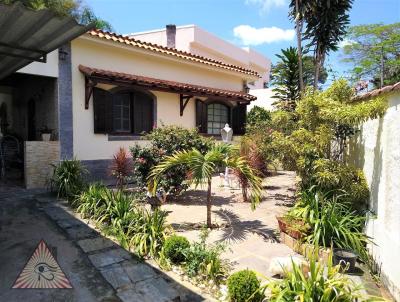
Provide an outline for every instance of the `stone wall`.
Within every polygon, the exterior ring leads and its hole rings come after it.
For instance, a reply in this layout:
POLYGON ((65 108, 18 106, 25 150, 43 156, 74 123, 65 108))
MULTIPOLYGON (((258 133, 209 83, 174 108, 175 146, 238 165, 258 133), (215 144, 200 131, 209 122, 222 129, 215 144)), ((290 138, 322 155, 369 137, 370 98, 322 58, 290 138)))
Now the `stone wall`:
POLYGON ((58 141, 25 141, 24 146, 24 163, 25 187, 29 189, 32 188, 45 188, 48 184, 48 180, 52 173, 52 169, 51 164, 57 163, 60 158, 60 147, 58 141))

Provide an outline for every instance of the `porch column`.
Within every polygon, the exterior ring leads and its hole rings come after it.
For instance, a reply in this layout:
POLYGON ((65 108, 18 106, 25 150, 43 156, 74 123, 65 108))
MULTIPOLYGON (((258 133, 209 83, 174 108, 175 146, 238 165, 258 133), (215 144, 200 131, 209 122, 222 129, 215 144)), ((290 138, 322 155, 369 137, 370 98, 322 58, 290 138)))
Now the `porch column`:
POLYGON ((73 120, 72 97, 72 88, 71 51, 71 44, 69 43, 59 48, 59 66, 58 89, 58 95, 59 99, 58 104, 58 115, 60 151, 60 160, 69 159, 73 159, 73 120))

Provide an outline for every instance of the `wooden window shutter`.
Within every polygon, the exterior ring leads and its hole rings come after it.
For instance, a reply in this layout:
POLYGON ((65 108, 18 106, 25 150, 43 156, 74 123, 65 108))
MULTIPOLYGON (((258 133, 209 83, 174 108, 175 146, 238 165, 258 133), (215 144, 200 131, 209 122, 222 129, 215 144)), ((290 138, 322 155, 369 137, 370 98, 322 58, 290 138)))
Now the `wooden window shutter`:
POLYGON ((112 133, 112 118, 113 109, 112 105, 113 99, 111 93, 105 90, 95 87, 93 90, 93 99, 94 121, 94 133, 112 133))
POLYGON ((196 126, 198 129, 200 133, 207 133, 207 105, 203 102, 197 99, 196 100, 196 126))
POLYGON ((136 134, 140 134, 144 132, 148 133, 152 130, 153 124, 153 117, 154 103, 153 99, 149 95, 139 92, 134 92, 133 113, 133 132, 136 134))
POLYGON ((232 113, 232 124, 233 134, 236 135, 241 135, 245 134, 245 129, 247 110, 247 105, 245 104, 238 104, 237 106, 233 108, 232 113))

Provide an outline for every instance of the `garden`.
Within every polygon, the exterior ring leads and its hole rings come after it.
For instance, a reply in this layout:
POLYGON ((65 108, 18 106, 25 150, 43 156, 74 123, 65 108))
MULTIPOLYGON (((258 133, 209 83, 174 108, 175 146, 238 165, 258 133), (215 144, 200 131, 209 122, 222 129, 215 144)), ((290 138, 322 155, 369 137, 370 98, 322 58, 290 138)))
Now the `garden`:
POLYGON ((102 233, 115 239, 125 248, 143 259, 154 259, 162 269, 176 272, 222 301, 262 301, 266 296, 269 301, 368 301, 373 298, 362 295, 362 288, 344 273, 354 272, 355 259, 369 268, 372 274, 376 273, 374 264, 367 251, 367 245, 374 242, 362 232, 367 218, 369 190, 363 172, 348 164, 347 152, 351 138, 357 133, 357 128, 363 121, 382 115, 386 108, 386 99, 376 98, 368 102, 356 102, 354 91, 345 80, 338 80, 326 91, 307 90, 293 110, 278 110, 269 112, 257 106, 248 113, 247 133, 238 144, 225 144, 199 135, 196 130, 189 130, 174 126, 166 126, 155 129, 146 138, 151 142, 147 147, 134 146, 128 151, 121 148, 115 155, 109 174, 114 177, 116 186, 108 187, 101 183, 86 183, 86 170, 78 160, 65 160, 55 167, 51 183, 60 198, 66 198, 71 206, 85 218, 93 221, 102 233), (226 227, 212 221, 214 199, 212 181, 227 166, 240 187, 241 203, 255 210, 262 202, 264 191, 263 181, 280 168, 297 172, 297 180, 294 206, 277 219, 282 236, 288 236, 300 245, 309 247, 302 250, 306 262, 292 261, 286 264, 278 263, 281 278, 272 278, 251 270, 232 271, 232 265, 222 255, 229 247, 226 242, 209 242, 208 238, 211 232, 226 227), (189 193, 198 188, 206 192, 201 201, 205 214, 196 212, 197 217, 202 215, 202 224, 194 226, 201 230, 198 240, 191 240, 181 235, 167 220, 168 212, 162 209, 178 196, 189 193), (322 258, 323 250, 327 256, 322 258))

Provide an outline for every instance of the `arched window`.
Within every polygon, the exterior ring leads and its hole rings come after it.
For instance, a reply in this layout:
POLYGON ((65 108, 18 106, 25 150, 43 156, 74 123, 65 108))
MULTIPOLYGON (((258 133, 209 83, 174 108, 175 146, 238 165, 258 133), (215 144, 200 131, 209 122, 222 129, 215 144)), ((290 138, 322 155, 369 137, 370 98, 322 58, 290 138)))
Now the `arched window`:
POLYGON ((120 89, 109 91, 98 88, 94 88, 93 94, 94 108, 94 133, 103 133, 140 134, 144 132, 151 132, 153 125, 153 117, 155 97, 149 93, 135 90, 120 90, 120 89))
POLYGON ((207 105, 207 134, 211 134, 218 135, 220 134, 221 130, 225 125, 227 122, 229 125, 229 111, 230 113, 229 107, 223 104, 219 103, 211 103, 207 105))

